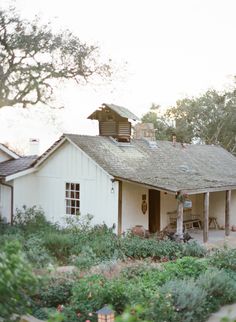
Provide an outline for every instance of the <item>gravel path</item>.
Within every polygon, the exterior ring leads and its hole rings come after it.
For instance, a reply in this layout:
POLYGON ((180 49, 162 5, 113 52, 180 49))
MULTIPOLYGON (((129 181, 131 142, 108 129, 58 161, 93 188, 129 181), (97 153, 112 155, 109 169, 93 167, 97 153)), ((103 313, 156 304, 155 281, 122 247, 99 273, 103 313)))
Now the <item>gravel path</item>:
POLYGON ((229 319, 224 321, 227 322, 236 322, 236 304, 230 304, 232 305, 227 305, 222 307, 219 311, 211 315, 211 317, 206 321, 209 322, 221 322, 223 318, 227 318, 229 319))

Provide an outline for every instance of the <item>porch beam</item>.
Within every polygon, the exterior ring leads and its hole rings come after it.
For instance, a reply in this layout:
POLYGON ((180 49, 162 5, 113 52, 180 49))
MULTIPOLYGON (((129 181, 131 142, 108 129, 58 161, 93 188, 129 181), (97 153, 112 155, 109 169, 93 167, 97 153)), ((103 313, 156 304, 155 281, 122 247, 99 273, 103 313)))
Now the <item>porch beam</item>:
POLYGON ((230 208, 231 204, 231 190, 227 190, 226 193, 225 210, 225 236, 229 236, 230 234, 230 214, 231 206, 230 208))
POLYGON ((203 213, 204 217, 203 234, 203 242, 206 243, 208 242, 209 228, 209 192, 205 192, 204 195, 204 206, 203 213))
POLYGON ((176 233, 176 234, 181 240, 183 237, 183 215, 184 203, 180 201, 178 203, 177 212, 176 233))

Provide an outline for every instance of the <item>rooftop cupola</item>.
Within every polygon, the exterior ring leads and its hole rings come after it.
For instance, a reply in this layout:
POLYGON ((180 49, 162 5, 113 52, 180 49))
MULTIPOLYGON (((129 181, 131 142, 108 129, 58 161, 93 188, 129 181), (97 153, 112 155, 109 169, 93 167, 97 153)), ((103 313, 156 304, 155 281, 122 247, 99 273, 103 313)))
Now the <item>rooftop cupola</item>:
POLYGON ((104 103, 101 107, 92 113, 87 119, 98 120, 99 122, 99 136, 110 136, 120 142, 129 142, 131 137, 131 123, 128 119, 136 121, 139 118, 136 116, 127 109, 123 107, 112 104, 108 104, 104 103))

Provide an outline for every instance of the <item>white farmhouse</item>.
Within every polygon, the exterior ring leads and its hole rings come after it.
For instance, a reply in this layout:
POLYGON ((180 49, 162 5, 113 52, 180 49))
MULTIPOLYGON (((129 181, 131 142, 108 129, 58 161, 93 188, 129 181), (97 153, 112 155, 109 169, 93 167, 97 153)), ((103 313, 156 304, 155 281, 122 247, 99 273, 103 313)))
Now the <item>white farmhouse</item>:
POLYGON ((220 147, 214 146, 181 144, 176 142, 162 141, 153 141, 153 128, 147 125, 146 136, 144 129, 139 130, 136 139, 131 138, 131 124, 128 120, 138 120, 136 116, 126 109, 112 104, 104 104, 88 118, 99 120, 99 136, 92 136, 65 134, 40 157, 33 156, 21 158, 5 147, 0 144, 0 215, 10 222, 15 209, 25 205, 29 207, 36 205, 41 206, 49 220, 63 223, 66 217, 73 216, 77 213, 94 215, 93 224, 105 223, 109 226, 116 225, 117 233, 121 233, 137 225, 141 225, 151 232, 159 231, 173 223, 177 216, 177 228, 182 230, 182 226, 187 227, 195 224, 203 228, 205 242, 208 238, 209 221, 219 226, 224 226, 227 235, 231 226, 236 224, 236 158, 220 147), (178 202, 179 196, 187 196, 184 202, 178 202), (180 205, 187 208, 182 210, 180 205))

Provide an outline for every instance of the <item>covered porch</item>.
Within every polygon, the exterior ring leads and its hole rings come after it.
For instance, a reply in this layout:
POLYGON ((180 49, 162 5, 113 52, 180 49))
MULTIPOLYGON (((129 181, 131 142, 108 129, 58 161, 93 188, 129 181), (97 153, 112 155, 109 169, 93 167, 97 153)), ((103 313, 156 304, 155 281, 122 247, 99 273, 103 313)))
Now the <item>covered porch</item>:
POLYGON ((236 190, 222 190, 218 191, 214 190, 196 194, 192 193, 185 193, 182 191, 179 192, 177 197, 178 203, 177 202, 176 230, 176 234, 181 237, 184 231, 189 230, 185 223, 191 222, 191 220, 185 220, 185 203, 190 201, 190 204, 194 205, 193 201, 195 198, 195 213, 192 213, 192 226, 189 227, 192 234, 191 236, 196 239, 205 243, 210 242, 215 242, 218 240, 225 241, 223 240, 231 235, 231 234, 236 236, 234 230, 236 230, 236 190))
POLYGON ((118 224, 119 232, 122 233, 136 226, 142 226, 147 232, 154 233, 159 232, 165 229, 171 228, 176 230, 176 234, 181 237, 184 231, 188 231, 193 238, 203 243, 214 241, 218 239, 223 240, 225 236, 231 235, 236 237, 236 234, 231 230, 234 225, 236 229, 236 190, 209 191, 205 192, 196 191, 180 192, 186 195, 186 199, 179 200, 175 192, 156 190, 144 185, 124 181, 120 182, 119 195, 119 220, 118 224))

